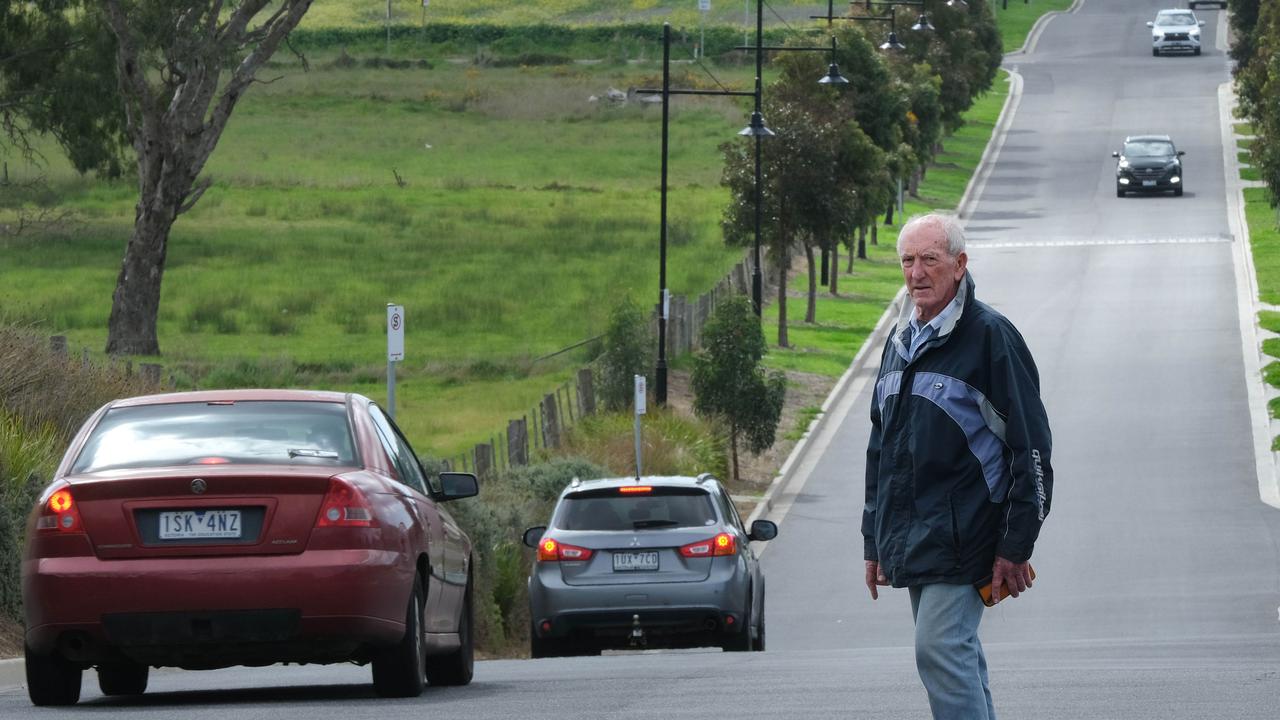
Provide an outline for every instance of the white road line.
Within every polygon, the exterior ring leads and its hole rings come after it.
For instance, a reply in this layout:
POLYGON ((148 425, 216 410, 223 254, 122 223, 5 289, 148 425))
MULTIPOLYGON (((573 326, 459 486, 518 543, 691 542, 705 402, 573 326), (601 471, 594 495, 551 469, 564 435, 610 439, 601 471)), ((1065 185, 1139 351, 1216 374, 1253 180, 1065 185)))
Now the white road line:
POLYGON ((1196 236, 1192 237, 1128 237, 1106 238, 1068 238, 1027 241, 984 241, 980 238, 967 238, 967 245, 970 250, 985 248, 1028 248, 1047 247, 1051 248, 1068 247, 1179 244, 1201 244, 1230 243, 1233 239, 1223 236, 1196 236))

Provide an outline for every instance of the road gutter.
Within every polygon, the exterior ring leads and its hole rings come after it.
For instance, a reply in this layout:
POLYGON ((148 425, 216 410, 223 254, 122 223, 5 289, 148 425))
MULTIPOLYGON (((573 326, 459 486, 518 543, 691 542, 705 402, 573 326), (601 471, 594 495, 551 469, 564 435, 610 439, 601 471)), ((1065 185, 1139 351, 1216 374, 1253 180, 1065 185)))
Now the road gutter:
MULTIPOLYGON (((1253 440, 1256 473, 1260 500, 1280 510, 1280 474, 1277 454, 1271 450, 1271 422, 1267 405, 1269 392, 1261 373, 1259 328, 1257 323, 1258 293, 1243 192, 1247 184, 1241 178, 1232 115, 1236 102, 1232 81, 1219 85, 1218 94, 1228 223, 1233 237, 1232 250, 1244 375, 1250 411, 1250 423, 1253 440)), ((1225 45, 1225 33, 1219 31, 1217 45, 1225 45)), ((1220 19, 1220 30, 1226 20, 1220 19)))
POLYGON ((0 660, 0 691, 11 690, 25 685, 25 668, 23 659, 22 658, 10 659, 0 660))

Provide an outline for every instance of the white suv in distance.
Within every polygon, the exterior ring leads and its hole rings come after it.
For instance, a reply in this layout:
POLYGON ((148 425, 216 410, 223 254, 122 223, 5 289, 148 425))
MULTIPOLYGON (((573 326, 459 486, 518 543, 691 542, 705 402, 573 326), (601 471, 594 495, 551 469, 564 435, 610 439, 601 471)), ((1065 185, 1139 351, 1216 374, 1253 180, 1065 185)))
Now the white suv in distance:
POLYGON ((1165 9, 1158 12, 1155 20, 1146 24, 1152 31, 1152 55, 1158 56, 1165 52, 1176 51, 1189 52, 1194 55, 1201 55, 1201 37, 1200 28, 1204 25, 1204 21, 1199 21, 1191 10, 1183 9, 1165 9))

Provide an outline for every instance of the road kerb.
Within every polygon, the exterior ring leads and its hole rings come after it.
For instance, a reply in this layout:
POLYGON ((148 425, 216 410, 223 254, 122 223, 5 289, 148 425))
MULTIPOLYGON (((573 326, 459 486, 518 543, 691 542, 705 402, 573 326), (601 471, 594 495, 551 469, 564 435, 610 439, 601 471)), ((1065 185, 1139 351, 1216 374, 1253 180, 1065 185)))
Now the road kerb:
POLYGON ((1227 218, 1234 240, 1232 249, 1244 375, 1249 403, 1251 429, 1255 454, 1255 468, 1260 499, 1273 507, 1280 508, 1280 463, 1271 448, 1271 424, 1267 403, 1267 387, 1261 373, 1259 329, 1257 325, 1258 294, 1243 192, 1245 184, 1240 177, 1240 166, 1236 148, 1232 111, 1235 101, 1232 82, 1219 85, 1218 94, 1223 153, 1227 218))
POLYGON ((0 691, 23 687, 25 684, 25 668, 23 658, 0 660, 0 691))

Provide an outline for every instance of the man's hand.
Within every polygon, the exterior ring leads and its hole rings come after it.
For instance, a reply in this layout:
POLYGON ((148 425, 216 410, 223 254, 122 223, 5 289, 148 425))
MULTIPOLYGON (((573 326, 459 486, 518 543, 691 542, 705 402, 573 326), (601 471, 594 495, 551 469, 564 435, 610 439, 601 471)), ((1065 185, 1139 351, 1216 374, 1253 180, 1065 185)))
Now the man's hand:
POLYGON ((881 570, 878 561, 870 561, 865 561, 866 568, 865 575, 866 583, 873 600, 878 599, 878 593, 877 586, 888 586, 889 582, 881 570))
POLYGON ((1002 588, 1007 587, 1011 596, 1015 598, 1032 586, 1032 581, 1029 562, 1014 563, 1002 557, 997 556, 994 563, 992 573, 992 600, 997 603, 1002 596, 1002 588))

